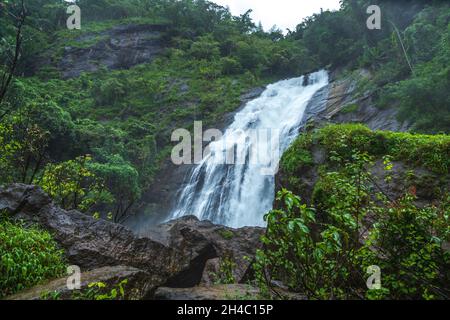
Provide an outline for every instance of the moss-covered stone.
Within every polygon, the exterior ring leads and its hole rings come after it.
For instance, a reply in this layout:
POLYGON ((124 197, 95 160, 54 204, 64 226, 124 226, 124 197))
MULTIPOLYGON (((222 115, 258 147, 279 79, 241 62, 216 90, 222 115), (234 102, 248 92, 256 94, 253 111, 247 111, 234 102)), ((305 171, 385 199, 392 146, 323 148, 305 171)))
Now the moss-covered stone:
POLYGON ((315 200, 320 202, 321 194, 321 182, 329 172, 338 171, 345 163, 352 162, 355 153, 366 153, 374 163, 372 173, 383 187, 386 176, 383 163, 385 158, 393 163, 392 173, 394 181, 390 185, 396 184, 395 189, 399 195, 405 188, 414 187, 417 191, 418 197, 428 201, 439 199, 450 187, 448 173, 450 166, 450 137, 446 135, 424 135, 383 131, 372 131, 363 125, 355 124, 345 124, 341 125, 331 125, 301 135, 286 152, 283 156, 277 181, 278 188, 284 187, 300 195, 308 202, 315 200), (316 155, 322 153, 321 157, 316 155))

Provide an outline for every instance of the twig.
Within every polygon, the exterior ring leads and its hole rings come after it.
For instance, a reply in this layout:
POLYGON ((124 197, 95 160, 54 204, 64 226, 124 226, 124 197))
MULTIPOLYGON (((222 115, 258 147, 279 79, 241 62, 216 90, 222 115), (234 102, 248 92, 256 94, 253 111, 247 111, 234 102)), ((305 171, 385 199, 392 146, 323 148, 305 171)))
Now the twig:
POLYGON ((400 32, 399 31, 395 24, 391 21, 389 19, 389 21, 392 25, 397 35, 404 53, 406 60, 410 69, 413 74, 414 72, 414 71, 411 63, 406 51, 405 47, 401 38, 400 32))

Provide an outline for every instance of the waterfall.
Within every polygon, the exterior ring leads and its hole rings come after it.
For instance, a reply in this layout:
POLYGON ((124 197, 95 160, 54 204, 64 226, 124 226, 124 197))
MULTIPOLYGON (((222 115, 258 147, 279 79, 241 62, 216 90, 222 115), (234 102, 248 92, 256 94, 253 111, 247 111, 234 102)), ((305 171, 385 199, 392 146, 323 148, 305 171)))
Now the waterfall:
POLYGON ((227 129, 221 139, 210 143, 208 151, 201 162, 189 173, 186 186, 180 191, 176 206, 170 216, 170 220, 193 214, 202 220, 209 220, 214 223, 237 228, 247 226, 265 226, 263 215, 272 209, 275 192, 275 171, 271 172, 270 168, 277 168, 281 156, 298 134, 307 105, 316 92, 328 84, 328 73, 323 70, 306 76, 285 80, 269 85, 260 97, 248 102, 244 108, 235 115, 234 121, 227 129))

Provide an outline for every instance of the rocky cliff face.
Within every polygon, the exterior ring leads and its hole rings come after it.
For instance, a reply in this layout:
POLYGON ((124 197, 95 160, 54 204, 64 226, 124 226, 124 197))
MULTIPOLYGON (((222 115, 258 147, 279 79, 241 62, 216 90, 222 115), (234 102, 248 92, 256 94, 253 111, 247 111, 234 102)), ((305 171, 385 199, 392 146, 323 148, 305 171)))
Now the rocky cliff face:
POLYGON ((373 130, 406 131, 410 128, 409 123, 400 123, 397 119, 397 112, 395 108, 380 109, 376 107, 373 99, 375 92, 369 91, 361 92, 358 87, 361 82, 369 80, 372 76, 368 70, 361 69, 350 75, 344 76, 341 71, 337 70, 330 73, 330 83, 316 94, 308 105, 305 115, 305 122, 313 122, 319 127, 329 123, 363 123, 373 130))
POLYGON ((65 46, 60 57, 44 57, 38 60, 36 64, 31 68, 35 72, 42 66, 54 66, 61 74, 64 79, 77 77, 84 72, 93 72, 97 71, 101 68, 105 68, 109 70, 120 69, 126 69, 139 64, 151 62, 160 54, 164 51, 165 47, 164 35, 166 30, 166 26, 145 24, 143 25, 119 25, 107 30, 96 33, 86 33, 75 39, 77 46, 65 46))

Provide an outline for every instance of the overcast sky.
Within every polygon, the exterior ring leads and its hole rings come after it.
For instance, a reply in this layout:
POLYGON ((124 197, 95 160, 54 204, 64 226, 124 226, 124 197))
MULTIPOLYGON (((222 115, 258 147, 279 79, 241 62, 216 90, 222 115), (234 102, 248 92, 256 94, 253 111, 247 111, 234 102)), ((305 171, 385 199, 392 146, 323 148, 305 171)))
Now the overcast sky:
POLYGON ((223 6, 228 6, 234 15, 239 15, 246 12, 249 9, 253 9, 252 19, 257 23, 261 21, 266 30, 270 29, 274 25, 275 25, 284 30, 288 28, 292 30, 306 17, 319 12, 321 8, 335 10, 340 8, 339 0, 211 0, 214 2, 223 6))

